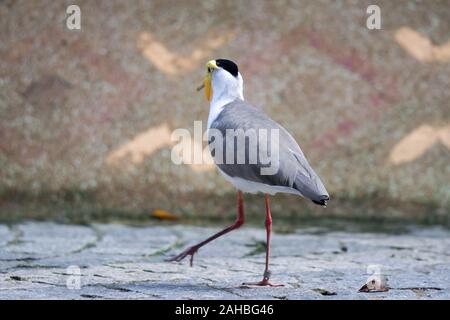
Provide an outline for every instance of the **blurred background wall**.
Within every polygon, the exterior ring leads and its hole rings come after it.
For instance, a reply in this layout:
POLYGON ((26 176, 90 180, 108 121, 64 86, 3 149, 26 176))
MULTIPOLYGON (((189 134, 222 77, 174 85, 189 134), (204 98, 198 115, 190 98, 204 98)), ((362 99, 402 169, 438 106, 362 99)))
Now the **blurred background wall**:
MULTIPOLYGON (((259 106, 291 132, 300 144, 312 165, 322 177, 333 200, 325 210, 295 196, 276 196, 272 202, 274 215, 289 217, 341 217, 359 219, 395 218, 448 224, 450 203, 450 1, 160 1, 7 1, 0 1, 0 221, 10 221, 26 218, 84 221, 116 218, 147 219, 155 209, 167 210, 180 218, 234 217, 235 192, 211 165, 174 165, 171 161, 171 132, 178 127, 193 130, 193 121, 208 119, 208 102, 194 90, 203 77, 205 61, 215 58, 228 58, 237 62, 245 82, 245 96, 248 101, 259 106), (66 7, 76 3, 81 9, 81 30, 67 30, 66 25, 66 7), (381 9, 381 30, 366 29, 367 6, 376 3, 381 9)), ((262 197, 247 196, 249 215, 263 215, 262 197)))

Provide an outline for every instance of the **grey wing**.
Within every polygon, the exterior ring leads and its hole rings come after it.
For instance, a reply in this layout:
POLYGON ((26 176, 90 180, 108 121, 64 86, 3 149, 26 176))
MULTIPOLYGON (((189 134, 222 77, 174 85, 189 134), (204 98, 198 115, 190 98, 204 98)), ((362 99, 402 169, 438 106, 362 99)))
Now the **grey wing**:
MULTIPOLYGON (((267 185, 288 187, 297 190, 301 195, 321 204, 330 198, 323 184, 308 162, 296 141, 285 129, 259 110, 242 100, 238 99, 227 105, 210 127, 219 131, 223 138, 223 154, 227 155, 227 129, 242 130, 245 135, 245 148, 239 148, 238 137, 234 136, 233 145, 234 150, 232 162, 226 161, 226 155, 216 163, 223 172, 232 177, 239 177, 250 181, 262 183, 267 185), (268 131, 266 140, 262 141, 259 133, 262 129, 267 130, 276 129, 278 133, 278 144, 268 131), (256 162, 251 160, 251 155, 254 151, 251 132, 256 132, 257 157, 256 162), (243 164, 238 162, 238 154, 246 160, 243 164), (267 155, 266 159, 261 159, 260 155, 267 155), (262 161, 267 159, 271 161, 262 161), (277 170, 268 170, 272 168, 277 170)), ((212 157, 217 161, 217 155, 212 149, 212 157)), ((210 146, 214 139, 210 136, 210 146)))

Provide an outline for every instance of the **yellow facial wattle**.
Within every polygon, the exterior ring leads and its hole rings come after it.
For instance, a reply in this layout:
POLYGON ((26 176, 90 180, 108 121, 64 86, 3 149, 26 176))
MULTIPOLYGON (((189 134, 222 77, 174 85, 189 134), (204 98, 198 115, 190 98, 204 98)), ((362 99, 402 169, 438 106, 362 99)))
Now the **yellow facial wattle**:
POLYGON ((210 102, 212 98, 213 94, 212 83, 212 72, 216 69, 218 69, 218 67, 215 60, 210 60, 206 65, 207 72, 205 77, 201 85, 197 88, 197 92, 204 88, 205 90, 205 95, 206 99, 210 102))
POLYGON ((213 92, 212 91, 211 79, 211 75, 212 74, 208 73, 205 78, 204 81, 205 95, 206 99, 210 102, 211 101, 213 92))

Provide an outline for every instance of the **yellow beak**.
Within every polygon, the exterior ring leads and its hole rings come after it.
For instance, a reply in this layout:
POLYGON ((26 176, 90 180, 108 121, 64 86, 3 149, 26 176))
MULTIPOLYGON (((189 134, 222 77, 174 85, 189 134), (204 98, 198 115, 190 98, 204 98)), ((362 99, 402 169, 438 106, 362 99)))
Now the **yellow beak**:
POLYGON ((212 74, 213 70, 218 69, 218 67, 215 60, 211 60, 207 62, 206 67, 206 71, 207 69, 206 75, 202 83, 197 89, 197 91, 199 91, 204 88, 205 88, 205 96, 208 101, 211 101, 212 95, 213 95, 211 82, 212 74))

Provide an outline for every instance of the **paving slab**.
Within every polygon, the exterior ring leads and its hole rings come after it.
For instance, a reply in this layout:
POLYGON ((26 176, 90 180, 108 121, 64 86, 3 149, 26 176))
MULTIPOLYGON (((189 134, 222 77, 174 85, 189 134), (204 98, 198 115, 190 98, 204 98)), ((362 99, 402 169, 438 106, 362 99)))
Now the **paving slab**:
POLYGON ((273 233, 271 267, 273 282, 286 284, 280 288, 250 288, 242 285, 243 282, 260 280, 264 268, 265 254, 265 229, 245 227, 202 248, 195 257, 193 268, 187 260, 180 262, 167 262, 166 259, 219 230, 218 228, 176 225, 136 227, 118 224, 67 225, 45 222, 31 222, 13 225, 0 225, 0 299, 450 299, 450 231, 442 228, 432 227, 415 227, 401 233, 372 233, 317 230, 312 228, 300 229, 288 234, 273 233), (359 289, 368 281, 369 277, 385 277, 390 291, 382 292, 358 293, 359 289))

